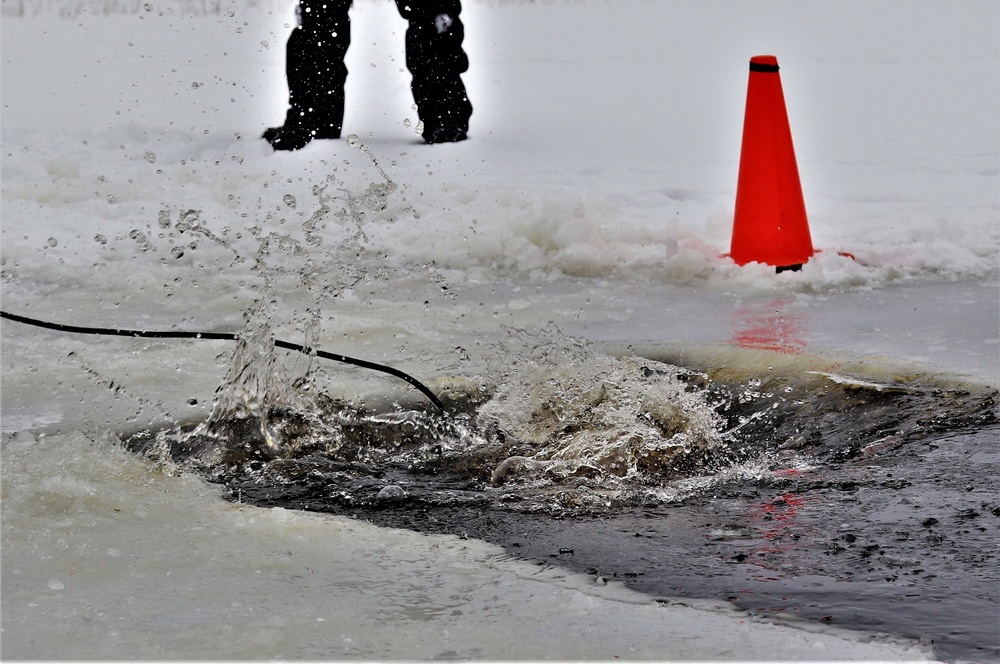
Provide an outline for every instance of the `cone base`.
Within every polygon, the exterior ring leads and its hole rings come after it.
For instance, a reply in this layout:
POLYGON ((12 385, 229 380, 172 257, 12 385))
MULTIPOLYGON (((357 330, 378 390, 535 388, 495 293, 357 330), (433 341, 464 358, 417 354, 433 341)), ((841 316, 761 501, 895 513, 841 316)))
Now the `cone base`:
MULTIPOLYGON (((808 258, 802 262, 777 265, 763 261, 748 260, 741 262, 733 258, 731 253, 724 253, 719 256, 723 258, 729 258, 735 261, 738 266, 742 267, 747 264, 755 262, 767 264, 773 266, 776 274, 788 271, 795 272, 801 271, 804 266, 808 261, 808 258)), ((850 252, 842 251, 836 251, 837 255, 857 261, 856 256, 850 252)), ((822 253, 824 249, 814 249, 813 256, 822 253)))

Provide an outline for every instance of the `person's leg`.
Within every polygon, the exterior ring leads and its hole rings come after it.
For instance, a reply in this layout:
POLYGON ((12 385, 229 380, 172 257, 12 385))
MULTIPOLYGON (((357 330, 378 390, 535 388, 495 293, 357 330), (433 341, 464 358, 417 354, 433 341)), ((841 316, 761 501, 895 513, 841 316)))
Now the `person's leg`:
POLYGON ((298 10, 299 24, 288 39, 286 50, 286 73, 289 89, 289 106, 283 126, 269 129, 263 135, 275 149, 295 150, 305 146, 313 138, 339 138, 344 114, 344 87, 347 75, 347 69, 344 61, 350 42, 350 20, 348 11, 352 0, 300 0, 298 10))
POLYGON ((462 47, 464 36, 464 26, 459 17, 461 10, 461 0, 395 0, 400 14, 409 21, 406 37, 406 64, 412 76, 411 88, 418 110, 419 119, 423 122, 423 137, 429 143, 461 141, 467 137, 469 119, 473 110, 460 75, 468 69, 469 61, 462 47))

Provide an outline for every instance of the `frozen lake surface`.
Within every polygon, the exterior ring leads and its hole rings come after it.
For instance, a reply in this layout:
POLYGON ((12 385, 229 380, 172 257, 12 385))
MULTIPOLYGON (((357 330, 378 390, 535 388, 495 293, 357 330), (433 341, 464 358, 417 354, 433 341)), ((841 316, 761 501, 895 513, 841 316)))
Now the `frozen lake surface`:
MULTIPOLYGON (((359 0, 354 8, 345 140, 316 142, 296 154, 274 154, 258 136, 284 114, 283 45, 295 20, 291 4, 4 2, 2 22, 2 310, 71 325, 236 333, 265 320, 275 337, 397 367, 442 392, 483 387, 464 439, 443 425, 405 450, 327 450, 234 469, 151 460, 121 449, 123 437, 207 419, 219 386, 233 386, 231 342, 111 339, 48 332, 6 321, 2 325, 3 655, 8 658, 699 659, 998 661, 996 388, 1000 385, 1000 9, 993 3, 877 2, 856 6, 786 2, 466 1, 463 16, 472 66, 465 79, 475 110, 468 142, 421 145, 402 51, 405 25, 389 2, 359 0), (817 256, 796 273, 731 263, 728 252, 749 57, 777 54, 817 256), (405 482, 407 498, 386 510, 364 498, 388 486, 387 477, 405 482), (555 403, 585 424, 559 427, 526 416, 555 403), (643 442, 624 476, 609 461, 636 430, 643 442), (406 469, 426 462, 446 487, 406 469), (686 444, 675 473, 664 453, 686 444), (445 441, 442 466, 428 455, 445 441), (314 485, 323 495, 294 498, 314 485)), ((357 430, 406 441, 393 426, 424 426, 421 395, 389 377, 281 351, 260 385, 284 389, 292 382, 355 408, 402 411, 357 430)))

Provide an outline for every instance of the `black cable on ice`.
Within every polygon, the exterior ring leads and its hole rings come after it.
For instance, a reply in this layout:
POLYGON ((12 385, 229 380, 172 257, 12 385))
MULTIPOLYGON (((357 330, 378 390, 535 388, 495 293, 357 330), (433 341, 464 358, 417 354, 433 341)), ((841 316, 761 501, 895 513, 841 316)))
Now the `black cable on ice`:
MULTIPOLYGON (((164 331, 83 327, 49 322, 0 311, 0 318, 45 329, 68 333, 110 336, 122 336, 138 338, 214 340, 239 341, 239 335, 232 333, 197 332, 172 330, 164 331)), ((274 345, 279 348, 295 351, 305 354, 315 353, 320 358, 351 365, 388 374, 403 380, 421 392, 440 410, 444 410, 443 405, 436 395, 425 385, 415 378, 396 368, 360 359, 311 348, 275 338, 274 345)))

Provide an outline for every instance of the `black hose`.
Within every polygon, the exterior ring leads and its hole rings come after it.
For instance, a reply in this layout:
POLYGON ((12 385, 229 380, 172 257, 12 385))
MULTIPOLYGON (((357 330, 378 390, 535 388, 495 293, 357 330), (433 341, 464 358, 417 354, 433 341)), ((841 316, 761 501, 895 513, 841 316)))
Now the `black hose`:
MULTIPOLYGON (((110 336, 122 336, 140 338, 213 340, 239 341, 240 336, 234 333, 194 332, 173 330, 169 331, 136 330, 113 328, 93 328, 60 324, 29 318, 0 310, 0 318, 55 331, 79 334, 110 336)), ((445 409, 436 395, 425 385, 405 372, 385 365, 317 349, 311 349, 302 345, 276 339, 273 344, 277 347, 306 354, 315 353, 318 357, 392 375, 405 381, 425 395, 441 412, 445 409)))

